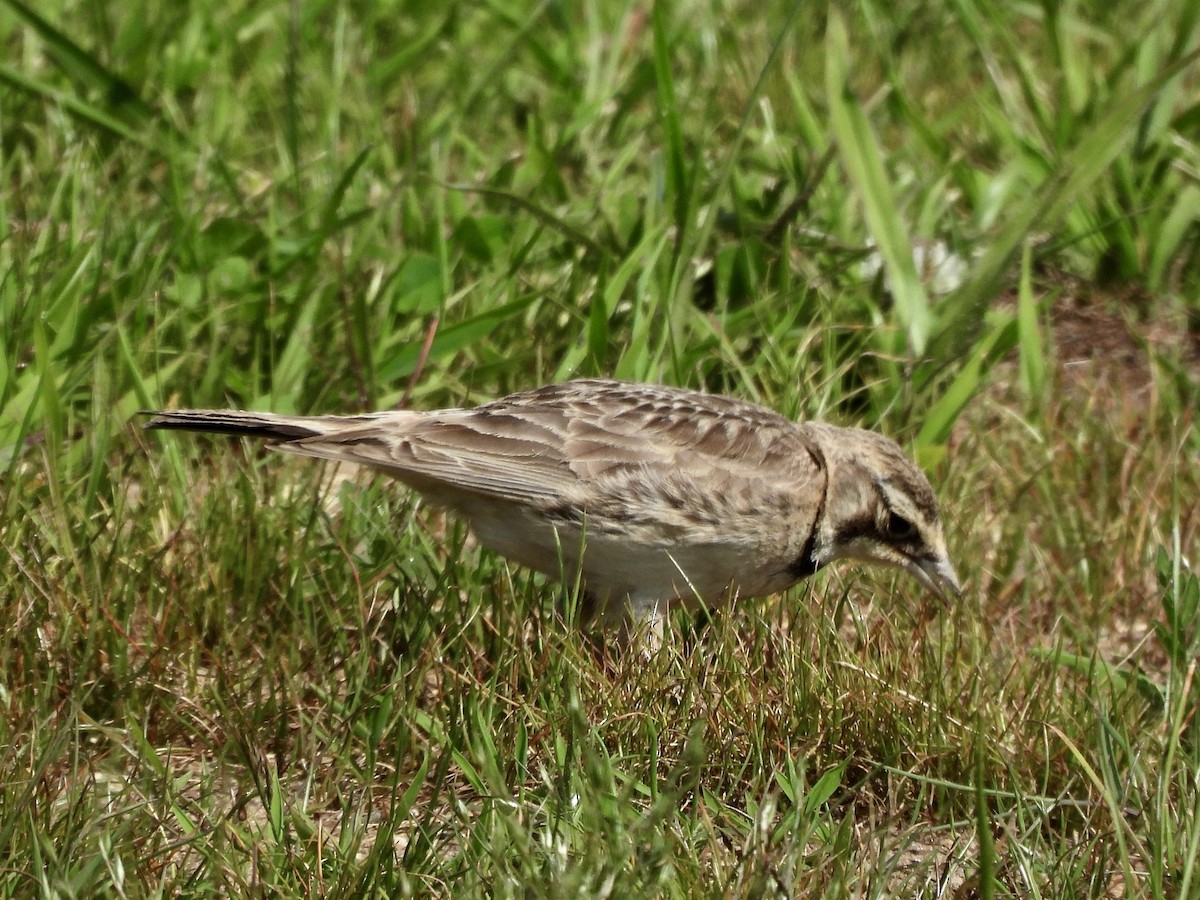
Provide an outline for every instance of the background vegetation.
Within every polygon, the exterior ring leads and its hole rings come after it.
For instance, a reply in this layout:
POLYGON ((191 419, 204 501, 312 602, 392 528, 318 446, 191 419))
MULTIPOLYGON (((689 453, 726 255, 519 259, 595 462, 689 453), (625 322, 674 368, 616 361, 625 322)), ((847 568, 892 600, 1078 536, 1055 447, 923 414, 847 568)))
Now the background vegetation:
POLYGON ((1200 896, 1200 757, 1197 552, 1199 544, 1200 126, 1196 0, 1013 3, 511 2, 121 2, 3 0, 0 4, 0 647, 0 896, 145 896, 176 894, 591 896, 1200 896), (917 452, 939 490, 967 597, 946 613, 890 573, 837 568, 772 601, 742 604, 704 629, 678 619, 669 650, 653 660, 606 658, 562 622, 558 590, 474 547, 463 529, 393 486, 219 440, 148 436, 136 427, 139 408, 228 405, 304 412, 461 405, 564 377, 596 374, 688 385, 758 400, 789 414, 881 428, 917 452))

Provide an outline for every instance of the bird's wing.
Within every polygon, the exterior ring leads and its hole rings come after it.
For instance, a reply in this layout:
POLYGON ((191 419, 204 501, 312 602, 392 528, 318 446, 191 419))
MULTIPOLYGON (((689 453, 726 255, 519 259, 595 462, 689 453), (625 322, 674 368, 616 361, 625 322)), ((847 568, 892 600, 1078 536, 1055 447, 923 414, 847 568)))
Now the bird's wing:
POLYGON ((349 416, 297 416, 230 410, 183 410, 156 412, 145 428, 183 430, 265 438, 273 448, 304 456, 355 463, 380 469, 452 503, 455 492, 468 492, 526 503, 552 502, 577 481, 563 457, 563 428, 552 429, 540 426, 533 416, 476 415, 477 410, 445 410, 434 413, 399 411, 349 416))
POLYGON ((782 479, 803 475, 813 463, 812 450, 803 431, 792 421, 770 410, 727 397, 662 386, 600 381, 575 381, 529 393, 534 396, 554 391, 563 395, 559 403, 569 411, 565 450, 574 472, 582 479, 592 479, 627 468, 663 467, 664 472, 690 473, 701 479, 711 472, 750 476, 774 471, 782 479))
POLYGON ((448 503, 461 491, 541 507, 585 507, 605 497, 615 506, 629 492, 660 490, 666 503, 681 494, 692 498, 719 492, 732 481, 756 483, 765 496, 785 491, 789 485, 809 484, 824 468, 799 427, 774 412, 728 398, 661 386, 602 381, 574 381, 515 394, 472 409, 453 409, 427 413, 389 412, 347 417, 296 417, 254 413, 191 411, 158 414, 146 427, 197 430, 265 437, 279 450, 315 457, 351 462, 379 468, 448 503))
POLYGON ((327 434, 276 445, 278 449, 314 457, 358 463, 380 469, 445 502, 453 504, 456 494, 468 493, 533 505, 553 504, 578 481, 566 461, 560 434, 524 417, 478 416, 475 410, 447 410, 392 422, 385 420, 354 426, 327 434))
MULTIPOLYGON (((650 506, 654 494, 664 503, 698 504, 728 488, 756 496, 763 503, 794 501, 797 489, 808 495, 813 484, 823 491, 824 462, 802 429, 775 412, 727 398, 672 388, 604 381, 575 381, 515 394, 473 409, 429 413, 389 444, 369 452, 383 457, 372 462, 421 487, 413 476, 538 506, 585 509, 609 502, 615 512, 625 498, 643 496, 650 506)), ((332 451, 334 443, 358 439, 352 431, 329 438, 292 445, 299 452, 332 451)), ((362 457, 363 447, 355 446, 354 455, 362 457)))

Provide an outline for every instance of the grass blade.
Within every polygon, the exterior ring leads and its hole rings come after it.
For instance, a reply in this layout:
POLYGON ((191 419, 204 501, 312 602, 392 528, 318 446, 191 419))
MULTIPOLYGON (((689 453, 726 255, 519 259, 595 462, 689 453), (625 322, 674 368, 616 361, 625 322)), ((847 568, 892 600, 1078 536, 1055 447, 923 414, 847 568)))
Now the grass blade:
POLYGON ((826 95, 830 110, 830 122, 837 140, 838 153, 864 213, 869 231, 883 259, 888 285, 912 353, 919 355, 924 353, 933 322, 928 297, 917 272, 911 244, 894 199, 888 174, 883 165, 880 150, 860 107, 849 88, 851 57, 844 21, 836 11, 831 11, 826 37, 826 95))
POLYGON ((128 123, 142 123, 155 117, 155 110, 142 100, 134 87, 101 63, 94 54, 89 53, 20 0, 0 0, 33 29, 46 44, 50 53, 66 73, 77 81, 97 90, 103 98, 108 114, 128 123))

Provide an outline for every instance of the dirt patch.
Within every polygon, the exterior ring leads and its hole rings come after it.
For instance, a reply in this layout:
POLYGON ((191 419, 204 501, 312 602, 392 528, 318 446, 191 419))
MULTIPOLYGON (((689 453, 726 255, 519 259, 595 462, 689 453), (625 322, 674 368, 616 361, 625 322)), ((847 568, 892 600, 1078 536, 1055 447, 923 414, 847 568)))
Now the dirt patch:
POLYGON ((1117 388, 1133 390, 1145 389, 1152 380, 1151 361, 1156 354, 1166 359, 1179 359, 1195 377, 1200 373, 1200 336, 1190 333, 1181 316, 1138 321, 1122 308, 1113 304, 1098 305, 1076 300, 1069 300, 1056 303, 1051 318, 1057 359, 1064 377, 1075 382, 1106 382, 1117 388))
POLYGON ((1153 318, 1143 314, 1148 304, 1135 298, 1116 296, 1110 298, 1066 297, 1056 302, 1051 311, 1052 343, 1063 387, 1126 402, 1137 400, 1153 388, 1153 367, 1156 359, 1166 360, 1180 366, 1195 381, 1200 381, 1200 335, 1189 328, 1186 315, 1182 309, 1173 309, 1166 303, 1156 304, 1153 318))
MULTIPOLYGON (((1193 385, 1200 385, 1200 330, 1195 314, 1167 298, 1153 299, 1127 292, 1104 294, 1083 285, 1061 285, 1062 292, 1043 317, 1054 400, 1084 401, 1089 408, 1113 412, 1136 419, 1156 392, 1156 371, 1177 372, 1193 385)), ((1014 350, 1004 364, 997 368, 992 381, 993 397, 1005 396, 1017 381, 1018 350, 1014 350)), ((1011 312, 1015 310, 1015 294, 1000 299, 996 305, 1011 312)))

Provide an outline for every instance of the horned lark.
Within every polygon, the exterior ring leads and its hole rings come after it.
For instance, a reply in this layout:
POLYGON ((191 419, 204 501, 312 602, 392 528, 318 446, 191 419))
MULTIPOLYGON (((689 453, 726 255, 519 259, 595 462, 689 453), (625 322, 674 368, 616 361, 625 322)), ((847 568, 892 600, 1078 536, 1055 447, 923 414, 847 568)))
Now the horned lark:
POLYGON ((851 558, 901 567, 943 599, 961 590, 947 553, 935 497, 928 480, 892 440, 873 432, 814 422, 795 423, 770 410, 730 398, 670 387, 599 380, 578 380, 517 393, 475 408, 308 417, 234 411, 181 410, 156 413, 145 427, 262 437, 277 449, 306 456, 357 463, 384 471, 466 518, 482 545, 523 565, 555 577, 582 577, 585 586, 584 617, 594 625, 650 626, 659 633, 669 604, 719 606, 731 599, 759 597, 782 591, 836 559, 851 558))

